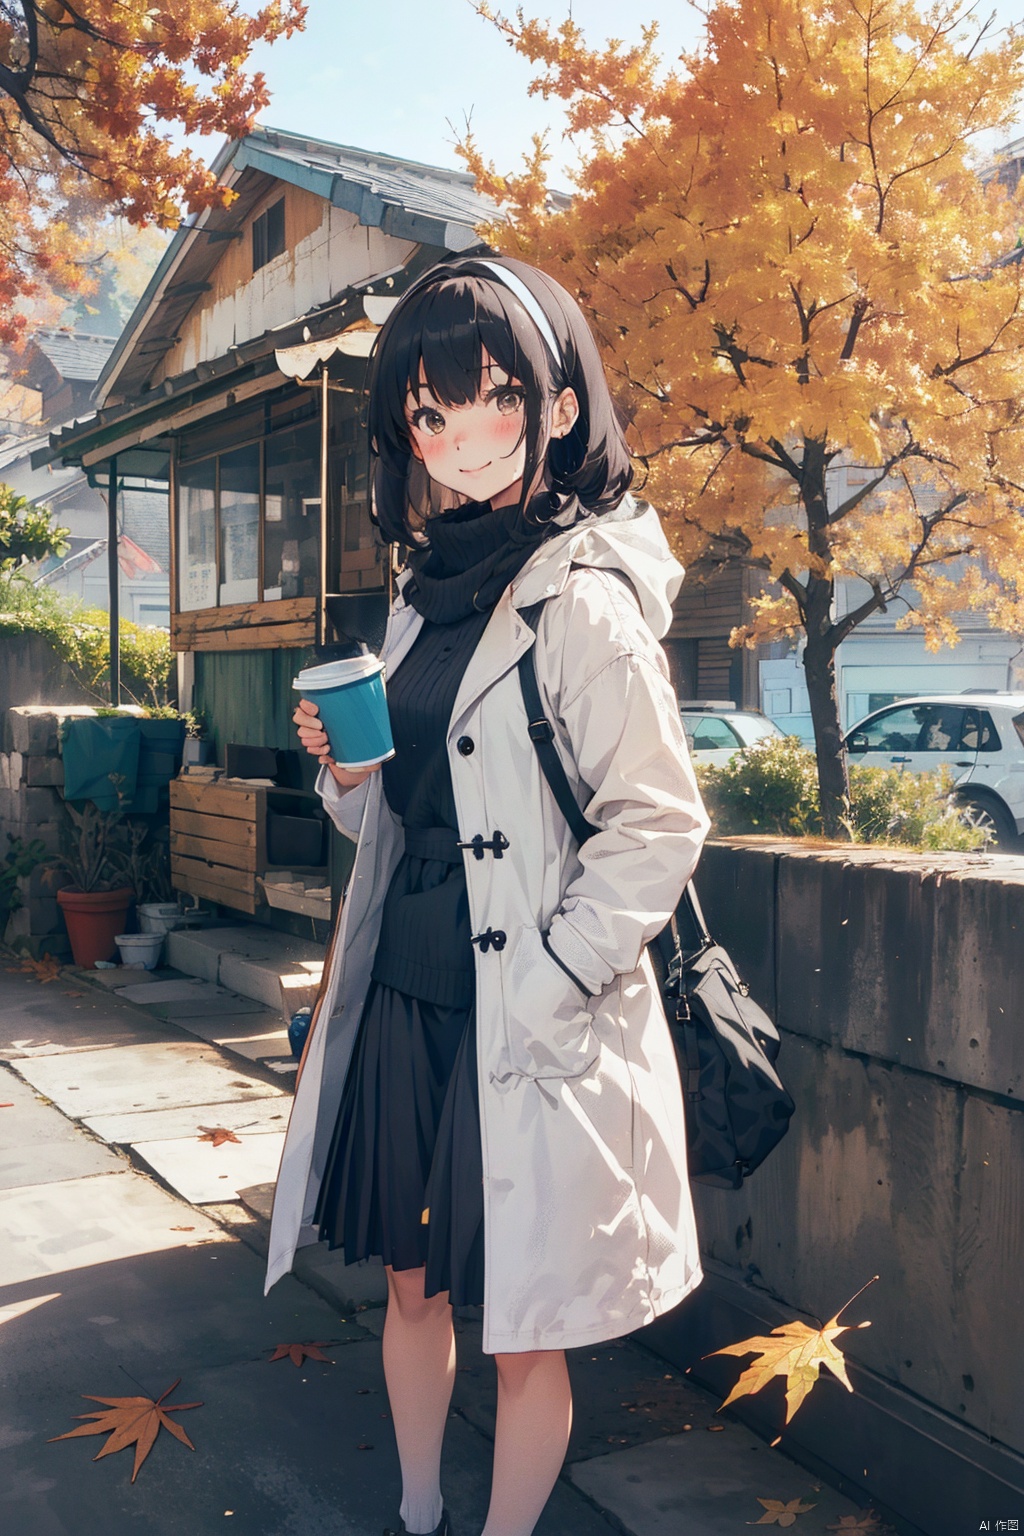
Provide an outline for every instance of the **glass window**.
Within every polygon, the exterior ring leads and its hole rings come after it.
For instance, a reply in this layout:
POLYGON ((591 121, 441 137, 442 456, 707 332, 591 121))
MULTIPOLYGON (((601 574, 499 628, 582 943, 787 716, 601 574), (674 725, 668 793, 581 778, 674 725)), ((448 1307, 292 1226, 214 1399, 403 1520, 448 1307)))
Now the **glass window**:
POLYGON ((216 486, 216 459, 208 459, 196 464, 179 466, 177 478, 179 517, 178 529, 179 607, 182 612, 217 606, 215 490, 216 486))
POLYGON ((987 711, 970 708, 965 711, 961 743, 963 748, 970 751, 997 752, 1001 750, 1001 742, 992 717, 987 711))
POLYGON ((279 432, 266 439, 265 456, 264 601, 317 596, 320 498, 320 425, 314 421, 293 429, 279 432))
POLYGON ((692 735, 692 746, 694 750, 736 750, 742 743, 737 733, 723 718, 711 716, 699 716, 692 714, 683 717, 686 728, 692 735))
POLYGON ((220 456, 220 503, 221 579, 218 598, 221 605, 256 601, 258 597, 260 480, 260 445, 255 443, 220 456))
POLYGON ((379 589, 386 584, 381 547, 370 520, 367 475, 367 453, 365 435, 357 417, 349 413, 332 419, 329 461, 331 508, 336 517, 337 550, 332 559, 337 575, 339 594, 379 589))
POLYGON ((855 751, 930 752, 954 751, 960 749, 965 710, 959 707, 934 704, 919 704, 889 711, 854 732, 855 751))

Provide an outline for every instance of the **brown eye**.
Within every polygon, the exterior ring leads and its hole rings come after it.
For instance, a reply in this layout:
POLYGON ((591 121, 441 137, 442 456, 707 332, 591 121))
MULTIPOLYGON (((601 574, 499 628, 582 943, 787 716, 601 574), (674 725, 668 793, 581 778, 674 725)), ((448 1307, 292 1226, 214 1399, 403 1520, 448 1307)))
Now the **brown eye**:
POLYGON ((444 417, 435 409, 425 407, 417 410, 410 419, 413 426, 432 435, 439 435, 443 432, 445 425, 444 417))
POLYGON ((514 414, 522 407, 524 398, 523 393, 519 390, 512 388, 496 390, 494 397, 499 413, 507 415, 514 414))

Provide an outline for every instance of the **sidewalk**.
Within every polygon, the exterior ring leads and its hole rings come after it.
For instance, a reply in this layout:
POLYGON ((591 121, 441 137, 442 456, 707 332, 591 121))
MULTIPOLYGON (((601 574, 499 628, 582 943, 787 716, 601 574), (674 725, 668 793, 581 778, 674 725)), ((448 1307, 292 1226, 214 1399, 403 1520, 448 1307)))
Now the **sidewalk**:
MULTIPOLYGON (((71 970, 50 984, 0 970, 0 1191, 0 1529, 12 1536, 196 1536, 225 1528, 252 1536, 376 1536, 396 1520, 399 1482, 380 1361, 382 1271, 369 1266, 345 1267, 323 1249, 307 1251, 301 1279, 288 1275, 263 1298, 265 1215, 291 1099, 280 1015, 224 991, 168 997, 167 978, 139 982, 129 998, 71 970), (81 1394, 158 1397, 180 1377, 167 1402, 203 1404, 171 1417, 190 1435, 193 1451, 162 1430, 133 1485, 131 1449, 94 1461, 105 1436, 49 1443, 101 1406, 81 1394), (327 1360, 269 1360, 276 1345, 316 1342, 327 1360), (199 1139, 201 1126, 228 1128, 240 1138, 220 1145, 199 1139)), ((537 1530, 539 1536, 719 1536, 760 1521, 769 1500, 815 1506, 797 1517, 799 1536, 817 1536, 863 1518, 854 1505, 760 1440, 634 1339, 571 1353, 577 1415, 567 1466, 537 1530)), ((446 1443, 445 1490, 458 1536, 479 1536, 486 1510, 494 1414, 494 1364, 480 1353, 478 1322, 459 1319, 459 1371, 446 1443)))

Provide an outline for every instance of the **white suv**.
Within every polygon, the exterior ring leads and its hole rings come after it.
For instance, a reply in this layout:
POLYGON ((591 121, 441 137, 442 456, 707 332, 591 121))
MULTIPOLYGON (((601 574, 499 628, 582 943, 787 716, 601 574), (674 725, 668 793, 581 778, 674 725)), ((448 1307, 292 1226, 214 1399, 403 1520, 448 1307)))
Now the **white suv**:
POLYGON ((739 752, 767 737, 780 737, 784 734, 774 721, 757 711, 739 709, 730 701, 680 701, 681 715, 693 762, 723 767, 739 752))
POLYGON ((849 731, 844 742, 851 761, 919 773, 933 771, 946 764, 954 775, 956 795, 964 810, 965 819, 984 830, 993 841, 1008 848, 1024 830, 1024 693, 972 693, 940 694, 904 699, 868 716, 849 731))

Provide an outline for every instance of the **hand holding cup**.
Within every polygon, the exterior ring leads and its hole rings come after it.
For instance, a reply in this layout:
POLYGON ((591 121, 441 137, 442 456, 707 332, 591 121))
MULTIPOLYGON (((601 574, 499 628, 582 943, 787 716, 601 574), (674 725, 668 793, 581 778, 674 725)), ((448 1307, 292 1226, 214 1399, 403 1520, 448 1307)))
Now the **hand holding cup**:
POLYGON ((357 786, 372 773, 379 770, 381 763, 360 769, 352 769, 341 767, 333 760, 327 735, 319 718, 318 704, 301 697, 293 715, 293 722, 296 727, 302 747, 320 762, 327 766, 340 786, 349 788, 357 786))

